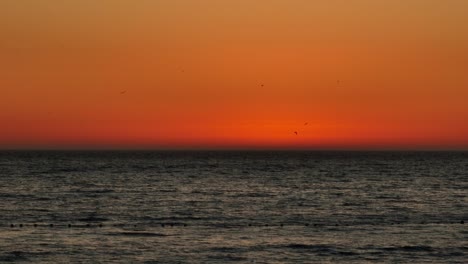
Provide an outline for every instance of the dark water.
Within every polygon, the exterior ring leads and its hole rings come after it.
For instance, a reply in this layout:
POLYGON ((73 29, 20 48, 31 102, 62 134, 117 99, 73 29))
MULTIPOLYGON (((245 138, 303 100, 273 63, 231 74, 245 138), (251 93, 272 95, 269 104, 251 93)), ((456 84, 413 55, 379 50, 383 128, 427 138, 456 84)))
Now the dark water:
POLYGON ((399 263, 468 263, 468 223, 461 224, 468 221, 468 153, 457 152, 232 152, 0 152, 0 263, 201 263, 399 263))

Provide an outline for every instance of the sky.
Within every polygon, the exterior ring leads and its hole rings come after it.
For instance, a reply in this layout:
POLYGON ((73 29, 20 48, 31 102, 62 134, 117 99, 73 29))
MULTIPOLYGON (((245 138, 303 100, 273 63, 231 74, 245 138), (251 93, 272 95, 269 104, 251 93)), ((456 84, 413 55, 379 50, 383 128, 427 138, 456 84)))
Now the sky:
POLYGON ((110 148, 189 149, 247 148, 260 149, 468 149, 468 1, 462 0, 211 0, 0 0, 0 149, 110 148))

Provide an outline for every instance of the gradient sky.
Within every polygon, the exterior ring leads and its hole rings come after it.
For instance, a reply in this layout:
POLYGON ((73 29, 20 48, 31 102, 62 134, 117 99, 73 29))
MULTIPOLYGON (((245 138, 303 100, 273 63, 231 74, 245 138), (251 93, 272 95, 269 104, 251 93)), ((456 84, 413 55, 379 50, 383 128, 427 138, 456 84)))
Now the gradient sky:
POLYGON ((0 148, 326 148, 467 149, 468 143, 468 1, 460 0, 152 0, 1 0, 0 8, 0 148))

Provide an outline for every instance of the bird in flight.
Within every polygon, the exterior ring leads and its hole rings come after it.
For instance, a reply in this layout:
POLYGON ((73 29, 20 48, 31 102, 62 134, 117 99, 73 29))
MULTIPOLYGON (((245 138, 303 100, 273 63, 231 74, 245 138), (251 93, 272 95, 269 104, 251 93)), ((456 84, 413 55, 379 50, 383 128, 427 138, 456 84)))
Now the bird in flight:
POLYGON ((298 132, 296 131, 294 132, 297 137, 298 133, 298 132))
POLYGON ((307 126, 308 124, 308 122, 304 123, 304 126, 307 126))
POLYGON ((125 90, 123 91, 121 91, 120 94, 124 94, 128 91, 125 90))

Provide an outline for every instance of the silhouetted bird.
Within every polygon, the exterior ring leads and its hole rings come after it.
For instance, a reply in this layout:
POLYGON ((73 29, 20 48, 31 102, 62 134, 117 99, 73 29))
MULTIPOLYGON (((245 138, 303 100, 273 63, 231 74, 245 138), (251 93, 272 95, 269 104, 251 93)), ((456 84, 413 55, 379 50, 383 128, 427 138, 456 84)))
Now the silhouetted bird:
POLYGON ((293 132, 296 134, 294 135, 298 135, 298 132, 297 131, 293 132))
POLYGON ((125 90, 123 91, 121 91, 120 94, 124 94, 128 91, 125 90))
POLYGON ((304 126, 308 125, 308 123, 307 121, 304 125, 306 125, 304 126))

